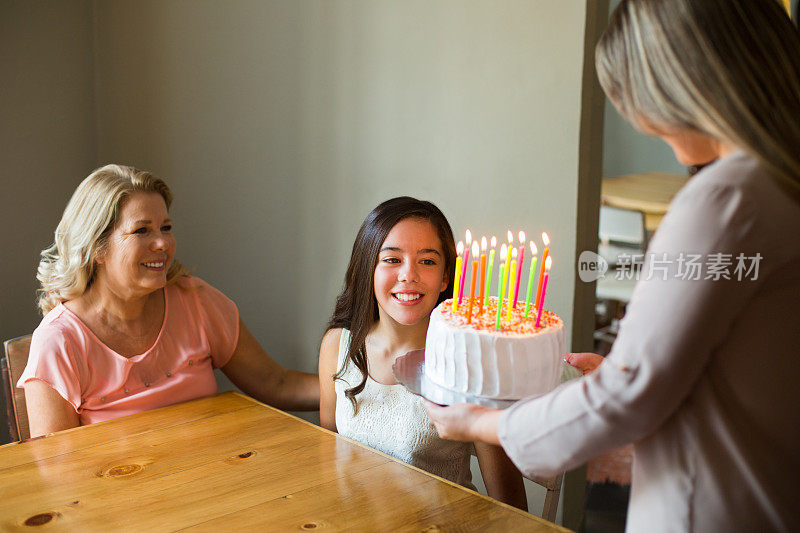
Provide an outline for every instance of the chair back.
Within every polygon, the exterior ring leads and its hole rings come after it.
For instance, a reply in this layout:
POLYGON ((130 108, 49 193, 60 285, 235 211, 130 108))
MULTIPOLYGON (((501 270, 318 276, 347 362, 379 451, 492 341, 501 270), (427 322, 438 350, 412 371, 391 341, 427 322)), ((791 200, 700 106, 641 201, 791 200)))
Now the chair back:
POLYGON ((27 364, 31 340, 31 335, 28 335, 5 341, 4 345, 5 351, 2 361, 3 385, 6 403, 9 408, 9 431, 12 441, 27 440, 30 436, 30 429, 25 400, 24 389, 16 388, 16 384, 24 369, 27 364))
POLYGON ((610 266, 618 265, 618 257, 623 254, 631 255, 644 253, 647 243, 647 238, 644 213, 639 211, 614 207, 601 204, 600 208, 598 238, 599 236, 598 254, 606 260, 610 266))
POLYGON ((555 522, 560 495, 562 482, 564 474, 559 474, 550 478, 544 478, 534 477, 529 479, 546 489, 546 493, 541 517, 551 522, 555 522))

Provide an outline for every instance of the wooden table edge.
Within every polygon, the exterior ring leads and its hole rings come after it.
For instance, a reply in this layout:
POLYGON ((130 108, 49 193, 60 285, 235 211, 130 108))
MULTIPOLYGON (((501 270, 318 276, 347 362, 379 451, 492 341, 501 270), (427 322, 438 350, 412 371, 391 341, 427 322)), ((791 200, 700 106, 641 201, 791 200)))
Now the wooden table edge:
POLYGON ((368 446, 360 442, 332 431, 252 398, 237 391, 230 391, 230 393, 235 394, 263 406, 297 420, 318 430, 322 431, 344 440, 368 451, 383 457, 406 468, 413 470, 434 478, 458 489, 466 493, 465 496, 477 496, 492 503, 514 512, 527 518, 532 518, 538 521, 544 522, 547 526, 555 526, 561 528, 565 531, 570 532, 570 530, 552 522, 550 522, 534 514, 522 510, 478 492, 470 489, 398 459, 390 455, 368 446))
MULTIPOLYGON (((22 444, 48 438, 54 435, 59 435, 66 434, 80 430, 90 426, 96 427, 111 423, 123 417, 98 422, 85 426, 78 426, 18 441, 13 441, 0 446, 0 453, 3 449, 13 447, 22 444)), ((143 413, 152 412, 162 409, 167 409, 182 404, 196 401, 200 401, 219 396, 228 395, 232 393, 244 399, 256 401, 251 398, 236 391, 226 391, 213 395, 189 400, 137 413, 133 413, 124 417, 137 416, 143 413)), ((158 427, 132 433, 123 437, 101 441, 91 444, 87 448, 93 447, 98 445, 133 436, 158 431, 165 428, 158 427)), ((247 404, 222 412, 213 413, 205 416, 215 416, 240 410, 253 408, 247 404)), ((194 420, 188 420, 180 424, 192 422, 194 420)))
MULTIPOLYGON (((570 530, 551 522, 531 513, 524 511, 468 488, 409 464, 387 454, 310 422, 292 414, 259 401, 238 391, 225 391, 214 395, 189 401, 196 401, 214 397, 233 396, 246 401, 253 405, 243 405, 220 412, 213 413, 207 416, 213 417, 259 406, 263 407, 293 419, 313 428, 355 445, 371 453, 376 454, 394 463, 431 477, 462 491, 465 497, 476 496, 511 511, 520 516, 569 532, 570 530)), ((51 433, 30 439, 8 443, 0 446, 0 453, 4 449, 34 441, 83 429, 84 425, 56 432, 51 433)), ((133 433, 113 439, 100 441, 86 446, 82 449, 90 448, 123 439, 165 429, 162 426, 133 433)), ((189 402, 179 402, 179 403, 154 409, 148 412, 165 409, 189 402)), ((107 421, 99 422, 95 425, 111 423, 119 419, 113 419, 107 421)), ((185 421, 189 423, 198 419, 185 421)), ((135 416, 141 413, 137 413, 129 416, 135 416)))

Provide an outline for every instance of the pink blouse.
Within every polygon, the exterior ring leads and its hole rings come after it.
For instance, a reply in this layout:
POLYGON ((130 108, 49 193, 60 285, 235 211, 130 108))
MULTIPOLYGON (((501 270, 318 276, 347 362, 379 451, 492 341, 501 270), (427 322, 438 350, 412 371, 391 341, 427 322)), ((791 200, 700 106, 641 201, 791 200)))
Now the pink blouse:
POLYGON ((82 426, 214 394, 218 391, 213 369, 223 367, 230 359, 238 342, 239 319, 237 306, 220 292, 198 278, 188 277, 164 288, 165 308, 163 324, 154 345, 144 353, 131 357, 124 357, 103 344, 82 321, 61 303, 47 314, 33 333, 28 363, 16 386, 22 388, 32 380, 40 380, 48 384, 76 409, 82 426))

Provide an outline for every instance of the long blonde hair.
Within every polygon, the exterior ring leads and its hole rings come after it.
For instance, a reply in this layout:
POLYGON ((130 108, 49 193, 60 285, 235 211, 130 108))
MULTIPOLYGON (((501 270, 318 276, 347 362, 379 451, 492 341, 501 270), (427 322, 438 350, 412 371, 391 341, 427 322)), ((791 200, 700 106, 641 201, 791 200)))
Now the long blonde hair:
MULTIPOLYGON (((161 194, 168 209, 172 202, 172 193, 164 181, 148 172, 125 166, 110 164, 95 170, 79 185, 68 203, 56 230, 54 244, 42 251, 37 276, 41 286, 38 292, 38 305, 43 315, 61 302, 71 300, 83 294, 93 281, 96 267, 96 259, 105 249, 110 234, 115 227, 120 209, 126 198, 135 192, 149 192, 161 194)), ((182 276, 187 275, 187 270, 174 258, 167 273, 167 282, 172 283, 182 276)))
POLYGON ((596 48, 596 64, 601 84, 610 100, 630 122, 660 128, 690 129, 739 147, 757 159, 792 197, 800 199, 800 69, 800 36, 779 3, 773 0, 623 0, 610 18, 609 24, 596 48))

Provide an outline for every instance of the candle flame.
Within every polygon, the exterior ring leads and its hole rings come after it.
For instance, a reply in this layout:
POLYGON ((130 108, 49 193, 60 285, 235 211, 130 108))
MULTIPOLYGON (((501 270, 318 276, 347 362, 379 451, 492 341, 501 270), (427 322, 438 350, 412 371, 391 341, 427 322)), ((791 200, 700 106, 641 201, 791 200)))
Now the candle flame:
POLYGON ((513 244, 513 235, 510 229, 507 233, 507 237, 509 244, 509 245, 513 244))
POLYGON ((548 245, 549 247, 550 241, 548 234, 545 232, 543 232, 542 235, 542 240, 544 244, 547 248, 548 245))
POLYGON ((485 236, 482 236, 480 245, 481 251, 486 251, 487 247, 487 240, 485 236))
POLYGON ((459 241, 456 248, 457 249, 457 253, 458 255, 462 255, 464 250, 464 245, 462 241, 459 241))
POLYGON ((479 246, 477 241, 473 241, 471 251, 472 249, 472 254, 474 259, 478 259, 479 251, 479 246))
POLYGON ((551 269, 552 261, 552 256, 548 256, 545 262, 545 270, 548 271, 551 269))
POLYGON ((518 235, 519 235, 519 242, 524 245, 524 243, 526 239, 526 235, 524 231, 520 231, 518 235))
POLYGON ((533 256, 537 255, 537 250, 536 244, 532 241, 529 242, 530 246, 531 252, 533 256))
POLYGON ((467 228, 465 235, 465 241, 467 246, 469 246, 472 241, 472 235, 470 230, 468 229, 467 228))
POLYGON ((497 240, 496 236, 492 236, 491 239, 490 244, 492 248, 495 248, 497 244, 497 240))
POLYGON ((507 257, 508 249, 505 243, 503 243, 500 250, 500 257, 501 261, 505 261, 507 257))
POLYGON ((518 255, 518 253, 517 248, 512 248, 512 259, 516 259, 518 255))

